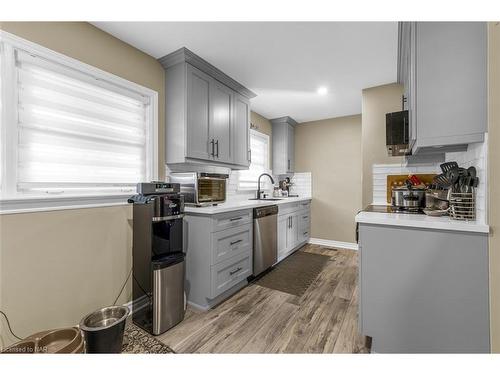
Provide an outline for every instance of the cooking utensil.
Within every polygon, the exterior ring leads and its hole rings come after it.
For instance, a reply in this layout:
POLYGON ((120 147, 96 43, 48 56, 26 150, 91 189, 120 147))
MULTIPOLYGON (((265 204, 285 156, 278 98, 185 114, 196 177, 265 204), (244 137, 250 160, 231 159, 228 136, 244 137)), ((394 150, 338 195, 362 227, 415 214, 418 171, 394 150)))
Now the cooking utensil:
POLYGON ((450 170, 454 169, 458 169, 459 167, 457 162, 455 161, 453 161, 451 162, 442 163, 440 166, 440 167, 444 174, 450 170))
POLYGON ((425 208, 427 209, 423 209, 423 211, 426 215, 431 216, 437 217, 439 216, 443 216, 448 214, 448 209, 441 210, 439 209, 431 209, 425 208))
POLYGON ((473 166, 472 166, 467 169, 468 173, 469 176, 473 179, 477 177, 477 169, 473 166))
POLYGON ((401 186, 392 189, 391 198, 392 206, 402 208, 413 209, 417 209, 421 208, 425 206, 425 189, 412 187, 410 188, 401 186))
POLYGON ((444 210, 448 209, 449 205, 448 196, 448 190, 432 190, 428 189, 425 194, 425 201, 426 209, 435 210, 444 210))
POLYGON ((459 187, 458 185, 459 179, 460 177, 458 168, 454 168, 456 169, 447 170, 446 175, 450 183, 451 188, 455 191, 456 189, 458 192, 459 187))
POLYGON ((449 180, 446 175, 446 174, 442 173, 444 174, 436 175, 433 179, 433 184, 434 184, 442 188, 443 189, 447 189, 449 188, 451 184, 449 180))

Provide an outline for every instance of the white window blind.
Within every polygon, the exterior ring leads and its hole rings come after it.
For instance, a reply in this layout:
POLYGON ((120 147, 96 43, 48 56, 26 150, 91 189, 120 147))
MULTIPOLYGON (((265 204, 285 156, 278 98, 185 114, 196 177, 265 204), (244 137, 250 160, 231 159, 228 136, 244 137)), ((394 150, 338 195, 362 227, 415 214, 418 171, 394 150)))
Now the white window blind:
MULTIPOLYGON (((250 134, 251 162, 248 170, 238 171, 238 190, 257 190, 257 181, 260 174, 265 172, 269 174, 269 137, 266 135, 251 129, 250 134)), ((268 183, 263 180, 263 184, 268 183)), ((268 188, 263 185, 262 187, 268 188)))
POLYGON ((18 108, 17 115, 17 191, 27 193, 59 193, 80 194, 102 192, 118 192, 131 191, 137 182, 149 180, 148 159, 148 114, 149 98, 133 91, 63 65, 17 50, 15 65, 17 80, 18 108))

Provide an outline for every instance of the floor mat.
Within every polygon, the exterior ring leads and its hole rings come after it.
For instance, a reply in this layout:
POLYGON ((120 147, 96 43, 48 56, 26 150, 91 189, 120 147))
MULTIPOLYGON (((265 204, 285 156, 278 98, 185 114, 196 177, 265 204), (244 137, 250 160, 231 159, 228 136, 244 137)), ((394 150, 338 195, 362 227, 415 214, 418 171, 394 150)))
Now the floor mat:
POLYGON ((322 255, 298 251, 293 254, 281 262, 272 270, 260 278, 253 282, 257 285, 295 295, 300 297, 317 277, 322 270, 326 263, 330 260, 329 256, 322 255))
POLYGON ((171 348, 164 344, 148 333, 135 325, 131 321, 127 321, 125 328, 122 353, 127 354, 163 354, 176 353, 171 348))

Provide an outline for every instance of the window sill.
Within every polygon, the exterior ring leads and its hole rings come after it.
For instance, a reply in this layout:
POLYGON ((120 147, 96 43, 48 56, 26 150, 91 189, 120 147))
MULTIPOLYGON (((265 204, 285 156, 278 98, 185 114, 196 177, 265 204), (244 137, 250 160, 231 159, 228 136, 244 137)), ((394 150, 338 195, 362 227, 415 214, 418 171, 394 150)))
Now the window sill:
POLYGON ((0 200, 0 215, 50 211, 104 207, 113 206, 128 205, 127 200, 133 193, 125 194, 103 195, 74 196, 40 197, 5 198, 0 200))

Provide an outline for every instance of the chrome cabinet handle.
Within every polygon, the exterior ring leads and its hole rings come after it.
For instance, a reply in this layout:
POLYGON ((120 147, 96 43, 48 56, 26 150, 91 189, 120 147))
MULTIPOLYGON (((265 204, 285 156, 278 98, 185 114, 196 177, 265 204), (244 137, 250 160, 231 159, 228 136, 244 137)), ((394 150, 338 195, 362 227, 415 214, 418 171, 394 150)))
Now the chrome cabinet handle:
POLYGON ((218 139, 215 143, 216 147, 216 155, 215 155, 218 159, 219 157, 219 143, 218 139))
POLYGON ((251 150, 248 150, 248 161, 251 162, 251 150))
POLYGON ((290 170, 290 159, 288 159, 288 168, 286 169, 290 170))
POLYGON ((240 220, 243 218, 241 217, 233 217, 235 218, 231 218, 230 221, 235 221, 240 220))
POLYGON ((231 276, 235 274, 241 270, 243 269, 240 267, 239 267, 235 270, 230 272, 230 274, 231 276))
POLYGON ((234 245, 243 241, 244 240, 240 239, 232 242, 230 242, 230 246, 234 245))
POLYGON ((307 231, 303 233, 303 235, 307 235, 309 233, 307 231))
POLYGON ((212 139, 210 143, 211 143, 212 153, 211 151, 211 156, 215 157, 214 156, 214 139, 212 139))
POLYGON ((307 216, 303 216, 303 219, 307 219, 309 217, 307 216))

